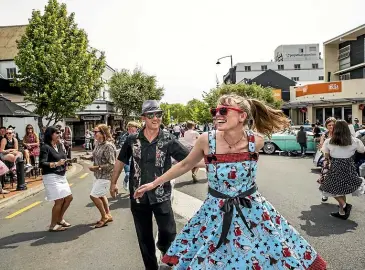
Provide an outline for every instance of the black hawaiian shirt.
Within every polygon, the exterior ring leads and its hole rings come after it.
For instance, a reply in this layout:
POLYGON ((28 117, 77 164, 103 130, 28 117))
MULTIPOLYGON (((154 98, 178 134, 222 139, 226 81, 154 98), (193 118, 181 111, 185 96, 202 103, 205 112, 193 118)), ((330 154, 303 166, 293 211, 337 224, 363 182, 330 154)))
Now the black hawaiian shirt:
MULTIPOLYGON (((134 192, 139 186, 153 181, 172 167, 172 158, 178 161, 185 159, 189 153, 187 148, 180 143, 173 135, 166 131, 160 130, 159 135, 150 143, 144 135, 144 129, 138 133, 133 135, 129 135, 122 147, 118 159, 125 164, 128 164, 131 157, 129 183, 129 187, 131 200, 134 200, 133 197, 134 192)), ((143 197, 139 199, 140 203, 155 204, 169 200, 171 196, 171 186, 170 182, 167 182, 157 188, 146 193, 143 197)))

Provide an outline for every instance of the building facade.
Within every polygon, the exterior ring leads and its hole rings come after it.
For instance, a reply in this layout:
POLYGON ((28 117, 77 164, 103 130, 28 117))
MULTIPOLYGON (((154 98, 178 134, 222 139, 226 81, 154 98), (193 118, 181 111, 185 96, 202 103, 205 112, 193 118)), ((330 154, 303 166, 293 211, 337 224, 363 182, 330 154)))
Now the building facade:
POLYGON ((302 124, 307 118, 311 123, 318 121, 323 124, 328 117, 334 117, 338 119, 351 120, 358 118, 361 124, 365 121, 364 107, 365 103, 365 24, 334 38, 324 42, 324 65, 325 83, 311 84, 291 87, 290 94, 290 102, 284 105, 284 108, 289 108, 292 121, 296 124, 302 124))
MULTIPOLYGON (((282 45, 277 48, 274 53, 274 57, 275 61, 265 62, 253 62, 237 63, 235 67, 236 82, 238 83, 242 82, 246 79, 253 79, 260 75, 267 70, 272 70, 300 84, 305 84, 308 82, 318 82, 324 80, 323 63, 319 49, 319 44, 303 44, 299 45, 282 45)), ((230 75, 228 72, 224 79, 225 83, 229 80, 230 75)))

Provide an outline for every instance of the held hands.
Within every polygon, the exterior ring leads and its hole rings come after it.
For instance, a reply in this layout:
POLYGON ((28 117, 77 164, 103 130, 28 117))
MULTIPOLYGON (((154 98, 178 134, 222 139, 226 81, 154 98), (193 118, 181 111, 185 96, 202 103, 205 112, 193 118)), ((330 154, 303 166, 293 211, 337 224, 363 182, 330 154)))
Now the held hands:
POLYGON ((61 160, 57 162, 58 167, 59 166, 63 166, 65 164, 66 160, 65 159, 61 159, 61 160))
POLYGON ((92 166, 88 168, 90 169, 89 170, 93 172, 97 171, 99 168, 98 166, 92 166))
POLYGON ((111 184, 110 187, 110 193, 113 199, 114 198, 115 200, 116 196, 117 194, 118 196, 118 188, 116 184, 111 184))
POLYGON ((150 182, 152 183, 145 184, 141 186, 135 191, 134 195, 134 199, 136 199, 141 198, 144 194, 144 193, 153 189, 156 187, 154 182, 150 182))

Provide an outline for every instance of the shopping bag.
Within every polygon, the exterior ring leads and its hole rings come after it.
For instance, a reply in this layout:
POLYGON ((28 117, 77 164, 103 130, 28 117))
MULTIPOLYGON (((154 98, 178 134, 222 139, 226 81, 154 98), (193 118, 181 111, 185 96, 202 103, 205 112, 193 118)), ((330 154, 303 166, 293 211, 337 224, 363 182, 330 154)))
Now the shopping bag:
POLYGON ((0 176, 4 175, 9 172, 9 168, 0 160, 0 176))

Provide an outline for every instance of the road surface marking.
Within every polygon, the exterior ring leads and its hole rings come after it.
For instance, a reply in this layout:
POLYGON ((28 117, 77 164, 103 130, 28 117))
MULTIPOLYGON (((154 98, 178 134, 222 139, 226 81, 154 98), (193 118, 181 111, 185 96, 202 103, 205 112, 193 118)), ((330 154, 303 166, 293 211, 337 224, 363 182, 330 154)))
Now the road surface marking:
POLYGON ((85 178, 89 173, 85 173, 79 177, 81 179, 85 178))
POLYGON ((75 183, 70 183, 69 185, 71 188, 74 184, 75 183))
POLYGON ((38 201, 34 203, 17 211, 14 213, 6 217, 6 219, 9 219, 14 217, 34 207, 40 204, 43 201, 38 201))

